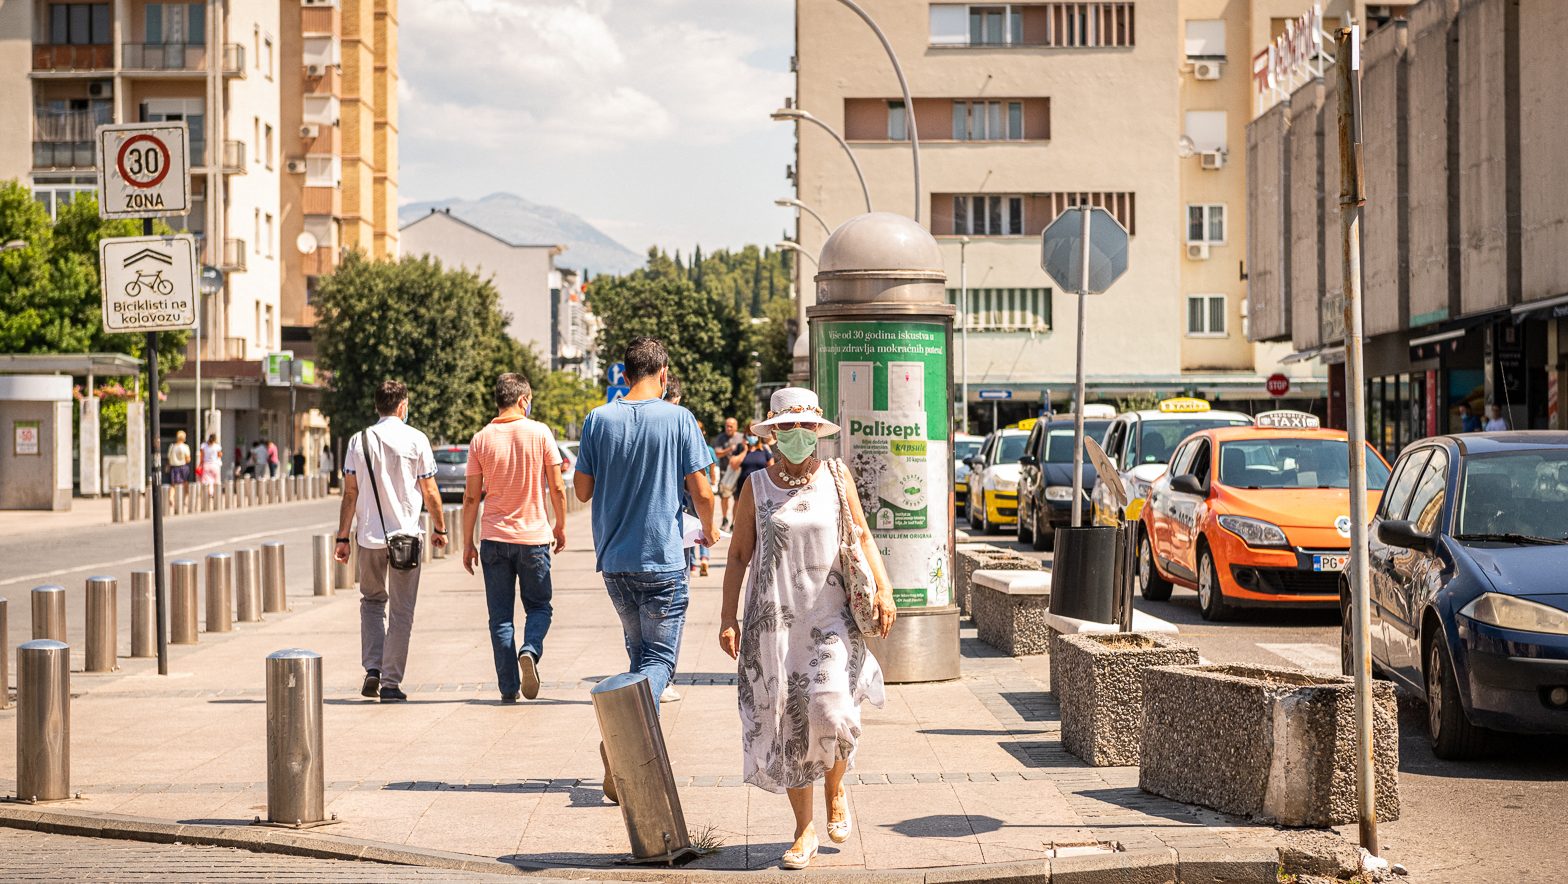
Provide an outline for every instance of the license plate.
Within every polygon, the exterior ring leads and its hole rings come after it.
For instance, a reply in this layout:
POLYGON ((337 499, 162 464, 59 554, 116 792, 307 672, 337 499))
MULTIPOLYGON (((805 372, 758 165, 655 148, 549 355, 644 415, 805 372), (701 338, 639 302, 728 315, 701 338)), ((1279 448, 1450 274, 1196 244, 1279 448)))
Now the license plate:
POLYGON ((1349 558, 1349 554, 1327 555, 1314 554, 1313 557, 1312 570, 1316 572, 1341 572, 1346 569, 1349 558))

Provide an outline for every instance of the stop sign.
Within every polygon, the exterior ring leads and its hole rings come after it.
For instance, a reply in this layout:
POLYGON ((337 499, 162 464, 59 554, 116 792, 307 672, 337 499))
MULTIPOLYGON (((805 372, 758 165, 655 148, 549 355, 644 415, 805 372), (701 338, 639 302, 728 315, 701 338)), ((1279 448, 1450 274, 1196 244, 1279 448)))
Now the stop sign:
POLYGON ((1269 394, 1275 397, 1283 397, 1290 391, 1290 382, 1287 376, 1281 373, 1273 373, 1266 381, 1266 389, 1269 394))

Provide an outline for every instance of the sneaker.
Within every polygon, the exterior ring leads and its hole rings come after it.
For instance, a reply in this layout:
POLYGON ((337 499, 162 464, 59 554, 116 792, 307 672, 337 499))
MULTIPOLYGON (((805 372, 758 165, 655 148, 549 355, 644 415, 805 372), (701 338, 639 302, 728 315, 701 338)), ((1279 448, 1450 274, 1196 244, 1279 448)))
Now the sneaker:
POLYGON ((680 701, 683 697, 673 686, 673 684, 667 684, 659 698, 661 703, 667 703, 680 701))
POLYGON ((709 562, 706 560, 701 560, 699 567, 700 576, 705 577, 709 575, 709 562))
POLYGON ((364 681, 362 685, 361 694, 364 697, 373 699, 377 697, 380 689, 380 671, 377 669, 371 669, 367 671, 364 681))
POLYGON ((509 693, 505 694, 502 694, 500 701, 503 704, 516 704, 519 699, 519 694, 515 693, 509 693))
POLYGON ((397 687, 391 686, 380 687, 379 694, 380 701, 384 703, 389 702, 403 702, 408 700, 408 696, 397 687))
POLYGON ((521 681, 521 690, 523 697, 532 700, 537 698, 540 686, 537 663, 532 655, 525 651, 520 653, 518 659, 521 681))

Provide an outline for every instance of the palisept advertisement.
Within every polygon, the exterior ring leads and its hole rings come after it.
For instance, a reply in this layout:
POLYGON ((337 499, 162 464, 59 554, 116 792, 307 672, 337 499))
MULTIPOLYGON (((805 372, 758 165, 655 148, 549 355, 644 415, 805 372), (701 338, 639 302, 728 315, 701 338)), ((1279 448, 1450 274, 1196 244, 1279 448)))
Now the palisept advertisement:
POLYGON ((917 321, 891 322, 822 321, 815 327, 817 389, 824 408, 842 429, 837 438, 824 440, 824 454, 841 456, 855 476, 858 495, 889 572, 899 608, 949 605, 952 585, 948 570, 949 490, 946 329, 942 323, 917 321))

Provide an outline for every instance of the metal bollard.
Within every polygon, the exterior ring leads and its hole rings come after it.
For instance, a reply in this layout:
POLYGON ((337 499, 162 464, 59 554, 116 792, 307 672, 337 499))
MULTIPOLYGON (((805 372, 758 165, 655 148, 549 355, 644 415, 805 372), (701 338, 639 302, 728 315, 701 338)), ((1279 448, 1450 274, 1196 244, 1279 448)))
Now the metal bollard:
POLYGON ((65 588, 58 585, 44 585, 33 589, 31 595, 32 639, 64 642, 66 637, 66 619, 65 588))
POLYGON ((648 680, 641 673, 624 673, 604 680, 592 689, 591 695, 609 769, 628 834, 634 862, 672 861, 693 851, 648 680))
POLYGON ((315 535, 312 540, 313 560, 312 574, 313 594, 317 596, 331 596, 334 590, 334 534, 327 533, 315 535))
POLYGON ((195 644, 198 640, 198 607, 197 588, 198 564, 195 560, 181 559, 170 563, 170 644, 195 644))
POLYGON ((123 489, 119 487, 110 488, 111 518, 111 523, 121 523, 125 521, 124 502, 125 495, 123 489))
POLYGON ((233 557, 227 553, 211 553, 206 558, 207 569, 206 582, 206 629, 209 633, 233 631, 233 598, 234 576, 233 557))
POLYGON ((9 639, 8 610, 8 601, 0 597, 0 709, 8 708, 10 704, 9 673, 8 668, 10 652, 9 639))
POLYGON ((131 615, 130 656, 134 658, 156 656, 156 610, 154 594, 154 572, 149 570, 139 570, 131 572, 131 615))
POLYGON ((137 521, 143 519, 143 493, 141 489, 132 487, 128 491, 128 497, 129 503, 127 516, 129 521, 137 521))
POLYGON ((285 543, 278 541, 268 541, 261 544, 261 575, 262 609, 263 613, 279 613, 288 611, 286 588, 285 543))
POLYGON ((308 650, 287 648, 270 654, 266 661, 267 753, 267 809, 269 822, 296 825, 323 821, 325 817, 324 789, 323 684, 321 655, 308 650))
POLYGON ((262 619, 259 555, 257 549, 239 549, 234 552, 234 591, 238 622, 256 622, 262 619))
POLYGON ((34 801, 64 800, 70 797, 69 658, 69 646, 62 642, 50 640, 35 640, 19 645, 17 652, 18 667, 17 753, 16 776, 18 799, 34 801))
POLYGON ((432 557, 432 551, 434 546, 433 519, 429 512, 422 512, 419 517, 419 525, 422 533, 421 556, 421 562, 428 563, 432 557))
POLYGON ((117 579, 106 576, 96 576, 87 578, 85 616, 86 638, 86 653, 85 672, 113 672, 117 667, 117 640, 118 636, 117 615, 117 579))

